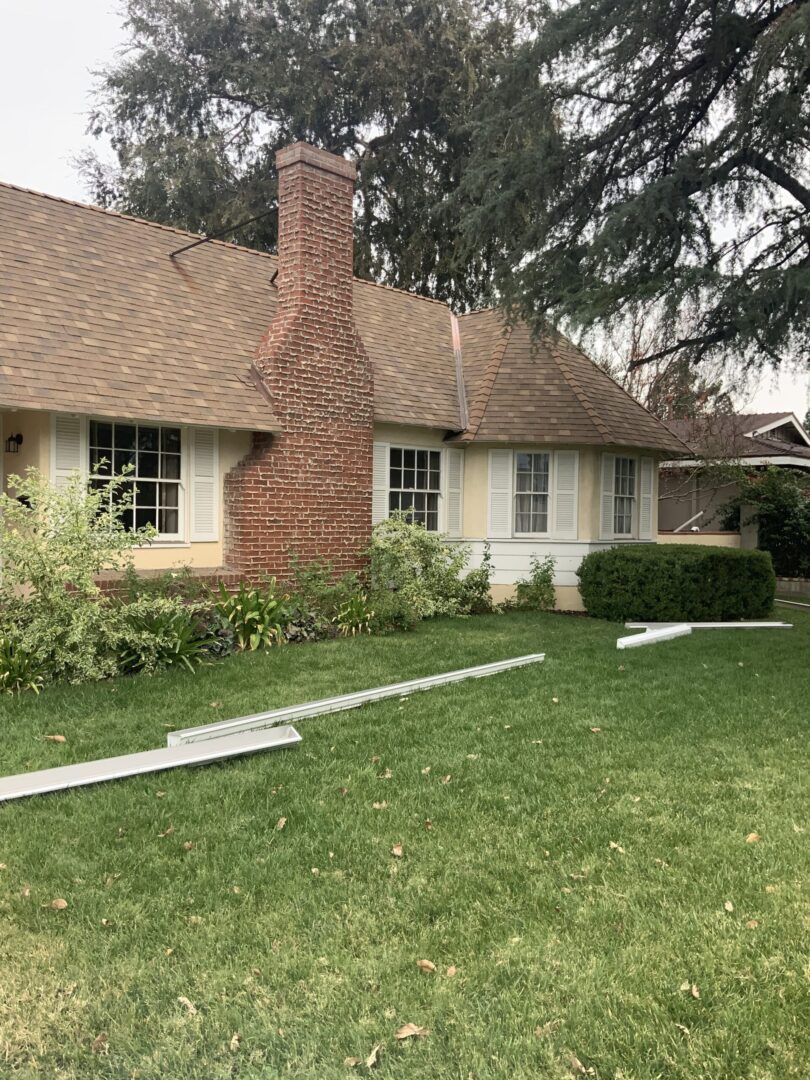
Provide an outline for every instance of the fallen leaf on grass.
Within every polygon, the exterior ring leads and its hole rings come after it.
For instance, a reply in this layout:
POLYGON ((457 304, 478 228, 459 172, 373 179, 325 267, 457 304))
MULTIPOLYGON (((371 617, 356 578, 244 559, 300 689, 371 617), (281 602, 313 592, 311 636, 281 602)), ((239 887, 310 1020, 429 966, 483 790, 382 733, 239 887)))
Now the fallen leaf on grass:
POLYGON ((552 703, 557 704, 559 703, 559 698, 557 697, 552 697, 552 703))
POLYGON ((675 1026, 677 1028, 681 1031, 687 1036, 691 1035, 690 1034, 690 1030, 687 1026, 680 1023, 676 1023, 675 1026))
POLYGON ((424 1037, 430 1034, 430 1030, 411 1023, 407 1023, 396 1031, 395 1038, 401 1040, 413 1037, 424 1037))
POLYGON ((178 1002, 185 1007, 189 1015, 197 1015, 198 1011, 195 1005, 185 996, 180 995, 177 999, 178 1002))
POLYGON ((416 960, 416 966, 423 972, 428 973, 432 973, 436 971, 436 965, 429 960, 425 959, 416 960))
POLYGON ((467 759, 472 760, 477 760, 480 758, 480 754, 473 754, 471 753, 466 755, 467 759))
POLYGON ((62 744, 66 742, 66 737, 62 735, 48 735, 44 736, 45 741, 50 741, 55 743, 62 744))
POLYGON ((692 983, 688 980, 685 980, 680 986, 680 990, 683 992, 689 992, 694 999, 700 999, 700 991, 696 984, 692 983))
POLYGON ((105 1053, 109 1053, 108 1041, 108 1037, 107 1033, 102 1031, 94 1040, 91 1045, 91 1051, 96 1054, 105 1053))
POLYGON ((403 846, 401 843, 397 843, 392 846, 391 851, 391 855, 397 858, 403 858, 403 846))
POLYGON ((759 924, 757 919, 750 919, 745 924, 747 929, 753 929, 757 928, 759 924))
POLYGON ((8 869, 7 868, 7 864, 3 863, 0 863, 0 871, 8 869))
POLYGON ((726 912, 730 913, 734 911, 734 905, 730 900, 726 900, 723 905, 726 912))
POLYGON ((342 787, 338 789, 340 795, 345 797, 348 793, 349 789, 346 787, 342 787))
POLYGON ((21 887, 20 894, 21 898, 26 899, 30 897, 30 886, 26 883, 21 887))
POLYGON ((746 837, 746 843, 753 843, 761 841, 762 837, 757 832, 750 832, 746 837))
POLYGON ((54 910, 60 911, 65 909, 69 906, 66 900, 62 898, 56 898, 51 901, 49 906, 54 910))
POLYGON ((379 755, 373 755, 371 759, 371 762, 375 764, 380 762, 380 758, 379 755))
POLYGON ((190 925, 198 925, 202 924, 204 920, 202 916, 198 915, 191 915, 186 919, 190 925))
POLYGON ((431 771, 431 766, 427 766, 423 768, 422 767, 421 774, 424 775, 428 775, 431 771))
POLYGON ((601 733, 602 729, 599 727, 590 727, 590 729, 589 729, 591 733, 601 733))
POLYGON ((615 850, 621 854, 626 854, 625 849, 615 841, 610 841, 609 844, 610 849, 615 850))
POLYGON ((318 867, 313 867, 311 870, 312 876, 318 877, 320 875, 320 871, 318 867))
POLYGON ((390 768, 386 768, 383 773, 378 775, 378 778, 387 780, 393 778, 393 773, 390 768))
POLYGON ((166 830, 158 834, 158 838, 163 838, 171 836, 175 831, 173 826, 169 826, 166 830))
POLYGON ((534 1033, 537 1038, 546 1038, 560 1025, 561 1021, 555 1019, 547 1022, 542 1025, 537 1025, 534 1033))
POLYGON ((570 1061, 570 1066, 573 1073, 577 1075, 591 1076, 595 1075, 595 1069, 586 1067, 578 1058, 576 1055, 572 1055, 570 1061))
POLYGON ((457 969, 453 964, 447 968, 446 973, 447 978, 453 978, 457 973, 457 969))
POLYGON ((431 819, 425 819, 424 823, 424 827, 426 831, 431 831, 433 827, 433 823, 432 823, 431 819))
POLYGON ((443 784, 447 784, 452 781, 451 780, 451 775, 447 775, 442 777, 441 781, 443 784))
POLYGON ((218 701, 213 701, 209 703, 209 706, 214 709, 217 709, 222 707, 222 702, 218 701))
POLYGON ((352 1056, 344 1058, 344 1067, 351 1068, 355 1067, 361 1064, 361 1060, 359 1057, 352 1056))
POLYGON ((234 1053, 238 1051, 240 1046, 241 1040, 241 1036, 239 1032, 234 1032, 231 1038, 229 1045, 230 1051, 234 1053))
POLYGON ((193 849, 194 845, 193 841, 188 840, 183 843, 182 847, 185 851, 189 851, 193 849))
POLYGON ((287 822, 287 817, 280 817, 276 824, 276 831, 280 831, 283 830, 287 822))
POLYGON ((380 1054, 382 1050, 382 1044, 378 1043, 373 1046, 365 1061, 365 1065, 367 1069, 373 1068, 379 1061, 380 1054))
POLYGON ((386 801, 379 802, 374 802, 372 805, 373 809, 380 811, 386 809, 388 805, 386 801))

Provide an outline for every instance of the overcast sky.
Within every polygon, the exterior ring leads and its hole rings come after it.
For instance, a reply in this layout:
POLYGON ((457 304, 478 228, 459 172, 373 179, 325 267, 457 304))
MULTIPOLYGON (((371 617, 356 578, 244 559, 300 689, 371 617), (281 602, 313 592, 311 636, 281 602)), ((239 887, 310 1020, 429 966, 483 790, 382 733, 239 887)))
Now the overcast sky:
MULTIPOLYGON (((85 133, 93 80, 91 72, 111 60, 125 40, 117 0, 0 0, 0 180, 84 202, 88 198, 70 159, 91 141, 85 133)), ((783 376, 777 380, 766 373, 743 406, 750 411, 791 410, 803 418, 810 403, 810 373, 783 376)))

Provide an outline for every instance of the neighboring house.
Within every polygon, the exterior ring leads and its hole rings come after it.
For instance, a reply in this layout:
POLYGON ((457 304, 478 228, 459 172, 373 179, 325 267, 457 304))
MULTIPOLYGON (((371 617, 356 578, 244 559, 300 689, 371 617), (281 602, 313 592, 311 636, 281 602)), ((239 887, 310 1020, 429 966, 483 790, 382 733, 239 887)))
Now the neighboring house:
POLYGON ((578 606, 575 571, 586 552, 618 542, 656 540, 657 462, 684 451, 681 441, 566 340, 557 336, 534 345, 524 324, 506 328, 495 310, 455 318, 444 304, 352 278, 352 219, 355 167, 344 159, 300 143, 279 152, 279 257, 217 241, 190 246, 196 238, 177 230, 8 186, 0 186, 0 417, 3 433, 2 478, 36 464, 58 483, 76 469, 86 473, 101 459, 135 468, 134 525, 154 524, 159 539, 135 555, 139 569, 160 569, 183 563, 215 574, 288 574, 291 552, 305 560, 326 556, 340 571, 356 567, 373 525, 396 509, 409 509, 428 528, 471 543, 476 561, 491 542, 498 595, 528 570, 531 553, 555 555, 559 604, 578 606))
POLYGON ((662 532, 674 530, 696 515, 693 525, 701 530, 715 531, 721 529, 723 508, 738 492, 736 483, 723 481, 712 466, 732 464, 754 469, 770 466, 789 467, 810 470, 810 437, 793 412, 722 415, 667 422, 670 430, 691 449, 691 457, 662 462, 659 479, 659 527, 662 532))

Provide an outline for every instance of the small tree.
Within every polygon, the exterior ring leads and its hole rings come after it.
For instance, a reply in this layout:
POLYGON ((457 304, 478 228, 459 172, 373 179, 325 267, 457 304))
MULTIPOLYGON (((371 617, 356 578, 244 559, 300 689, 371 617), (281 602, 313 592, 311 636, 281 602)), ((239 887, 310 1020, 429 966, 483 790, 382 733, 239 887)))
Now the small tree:
POLYGON ((800 471, 774 467, 770 467, 760 471, 741 474, 738 495, 725 507, 726 523, 738 522, 748 506, 754 508, 752 519, 758 524, 758 546, 771 554, 776 573, 781 576, 810 577, 810 477, 800 471))

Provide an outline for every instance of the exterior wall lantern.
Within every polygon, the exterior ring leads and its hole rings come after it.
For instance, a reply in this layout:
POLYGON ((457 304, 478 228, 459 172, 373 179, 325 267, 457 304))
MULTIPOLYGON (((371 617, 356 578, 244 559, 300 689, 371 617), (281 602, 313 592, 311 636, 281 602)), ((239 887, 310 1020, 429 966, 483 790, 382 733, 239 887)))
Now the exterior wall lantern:
POLYGON ((5 443, 5 452, 11 454, 15 454, 19 452, 19 448, 23 442, 23 435, 18 433, 18 434, 9 436, 5 443))

